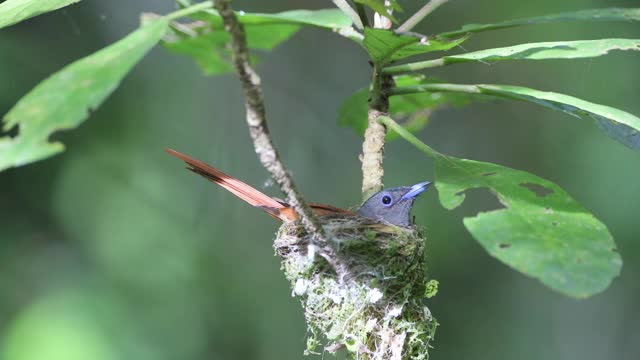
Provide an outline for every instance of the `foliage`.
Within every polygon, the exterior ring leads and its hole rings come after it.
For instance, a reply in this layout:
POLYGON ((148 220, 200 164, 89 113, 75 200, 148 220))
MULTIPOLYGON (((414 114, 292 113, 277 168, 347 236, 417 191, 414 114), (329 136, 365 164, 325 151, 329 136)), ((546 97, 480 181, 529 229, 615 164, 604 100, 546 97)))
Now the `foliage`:
POLYGON ((482 213, 464 219, 464 224, 490 254, 519 271, 539 279, 546 285, 569 296, 586 297, 605 289, 614 277, 618 276, 622 264, 611 235, 605 226, 556 184, 529 173, 494 164, 446 156, 430 148, 388 117, 383 122, 423 152, 434 159, 436 171, 436 181, 441 203, 446 209, 455 209, 465 200, 465 191, 476 188, 487 188, 497 197, 504 208, 482 213))
MULTIPOLYGON (((173 23, 171 35, 166 37, 163 45, 170 51, 193 58, 207 75, 213 75, 230 72, 232 68, 229 62, 231 55, 228 45, 230 38, 227 32, 222 31, 222 19, 215 10, 209 10, 192 16, 199 21, 189 24, 173 23)), ((274 14, 246 13, 238 14, 240 22, 245 26, 248 44, 251 49, 270 50, 291 37, 304 25, 330 29, 339 29, 350 26, 351 20, 338 9, 311 10, 294 10, 274 14)))
POLYGON ((80 1, 81 0, 8 0, 0 3, 0 29, 20 22, 41 14, 61 8, 80 1))
MULTIPOLYGON (((336 32, 363 46, 374 68, 372 84, 385 84, 379 93, 390 99, 390 116, 403 120, 400 124, 385 116, 378 119, 390 128, 389 139, 401 137, 432 158, 436 172, 436 184, 442 205, 448 209, 457 208, 464 200, 466 191, 477 188, 489 189, 506 208, 481 213, 464 219, 464 225, 488 253, 515 269, 540 280, 544 284, 566 295, 583 298, 603 291, 618 274, 622 263, 611 235, 605 225, 556 184, 529 173, 485 162, 457 158, 440 153, 420 141, 413 135, 426 127, 432 111, 448 106, 466 106, 474 100, 497 99, 526 101, 579 118, 593 121, 606 135, 636 151, 640 149, 640 118, 625 111, 562 94, 503 84, 453 84, 427 76, 405 75, 447 65, 490 61, 595 58, 617 50, 640 50, 640 39, 607 39, 527 43, 458 54, 448 54, 431 59, 400 64, 394 62, 414 59, 432 52, 455 51, 475 33, 527 25, 577 21, 640 21, 640 9, 611 8, 586 10, 485 24, 464 25, 458 30, 428 36, 420 34, 366 27, 361 32, 351 26, 351 17, 337 9, 288 11, 274 14, 256 13, 237 13, 241 23, 245 25, 250 47, 255 50, 270 50, 290 38, 304 25, 336 32)), ((157 17, 119 41, 62 69, 43 81, 21 99, 4 117, 3 131, 8 132, 18 127, 18 135, 0 137, 0 170, 23 165, 47 158, 63 151, 63 144, 49 141, 52 132, 76 128, 114 91, 127 73, 160 41, 170 51, 189 56, 208 74, 218 74, 230 71, 229 37, 222 27, 221 19, 209 1, 192 4, 188 1, 179 0, 182 9, 162 17, 157 17)), ((0 28, 12 25, 28 18, 72 4, 79 0, 9 0, 0 4, 0 28)), ((361 135, 368 124, 367 115, 370 89, 360 89, 345 101, 339 112, 339 124, 352 127, 361 135)), ((397 1, 357 0, 356 4, 384 14, 396 23, 401 8, 397 1)))
POLYGON ((61 142, 52 143, 48 141, 50 135, 55 131, 75 128, 89 116, 89 112, 95 109, 115 90, 122 79, 139 60, 158 42, 165 32, 168 24, 167 20, 161 19, 135 31, 123 39, 85 58, 71 64, 42 82, 18 102, 5 117, 4 130, 7 131, 16 126, 20 127, 17 137, 0 137, 0 170, 26 164, 46 158, 63 151, 64 146, 61 142))

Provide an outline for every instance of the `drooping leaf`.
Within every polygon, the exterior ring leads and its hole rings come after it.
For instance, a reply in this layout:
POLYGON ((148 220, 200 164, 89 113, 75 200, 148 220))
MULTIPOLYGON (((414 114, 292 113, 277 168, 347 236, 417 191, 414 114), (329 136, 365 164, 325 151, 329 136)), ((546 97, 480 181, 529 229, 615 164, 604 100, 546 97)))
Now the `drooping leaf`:
MULTIPOLYGON (((472 99, 468 94, 446 93, 433 93, 427 94, 409 94, 390 97, 390 111, 393 117, 406 129, 413 133, 417 133, 426 127, 430 116, 433 111, 448 106, 464 106, 472 99)), ((354 93, 342 103, 338 111, 338 125, 352 127, 358 134, 364 134, 367 127, 368 101, 369 93, 368 89, 364 88, 354 93)), ((397 86, 409 86, 427 82, 433 80, 418 76, 399 76, 394 79, 397 86)), ((399 135, 390 129, 387 134, 387 142, 396 139, 399 135)))
POLYGON ((392 22, 397 23, 396 19, 393 15, 393 11, 402 12, 402 9, 396 0, 392 0, 387 3, 383 0, 353 0, 356 2, 364 5, 370 8, 374 11, 390 19, 392 22))
POLYGON ((616 250, 612 236, 604 225, 557 185, 532 174, 489 163, 449 157, 438 157, 436 161, 436 182, 441 204, 448 209, 456 208, 464 199, 464 191, 476 188, 486 188, 496 195, 505 208, 478 214, 464 219, 464 225, 490 254, 519 271, 538 279, 548 286, 567 295, 578 297, 586 297, 605 290, 614 277, 619 275, 622 262, 616 250))
POLYGON ((450 41, 446 41, 434 39, 429 39, 425 36, 417 34, 400 34, 390 30, 365 28, 365 35, 363 43, 372 60, 374 63, 383 65, 389 62, 416 55, 434 51, 441 51, 450 49, 460 44, 466 40, 466 37, 450 41))
POLYGON ((604 8, 600 9, 592 9, 541 16, 511 20, 490 24, 472 24, 464 25, 461 29, 440 34, 436 36, 445 38, 458 37, 465 34, 520 26, 551 23, 575 21, 596 21, 600 22, 605 21, 640 21, 640 8, 604 8))
POLYGON ((6 27, 47 12, 53 11, 58 9, 80 1, 81 0, 6 0, 0 4, 0 28, 6 27))
POLYGON ((485 62, 507 60, 532 60, 588 58, 602 56, 616 50, 624 51, 629 50, 640 51, 640 39, 602 39, 600 40, 565 41, 530 43, 506 47, 482 50, 463 54, 448 55, 438 59, 431 60, 388 67, 384 69, 384 73, 393 74, 411 72, 446 65, 469 62, 485 62))
POLYGON ((546 92, 518 86, 500 85, 489 85, 485 84, 475 85, 443 84, 420 84, 422 85, 408 86, 395 89, 393 93, 401 95, 410 93, 431 92, 455 92, 487 95, 530 102, 555 110, 560 111, 581 119, 594 121, 601 130, 610 137, 635 150, 640 151, 640 119, 634 115, 612 107, 593 103, 567 95, 551 92, 546 92))
POLYGON ((486 212, 464 219, 465 226, 473 236, 490 254, 518 271, 538 279, 544 284, 566 295, 581 298, 593 295, 604 290, 620 272, 622 262, 610 233, 603 224, 556 184, 529 173, 494 164, 446 156, 429 147, 389 118, 382 118, 382 122, 399 133, 403 138, 434 159, 436 170, 436 184, 441 204, 449 210, 457 207, 465 200, 465 191, 478 188, 489 189, 505 208, 486 212))
POLYGON ((7 131, 18 125, 19 132, 16 137, 0 137, 0 170, 23 165, 49 157, 63 151, 64 145, 59 142, 50 143, 48 137, 55 131, 75 128, 87 118, 90 111, 96 108, 115 90, 122 79, 160 39, 166 31, 169 23, 164 19, 159 19, 142 27, 115 43, 89 56, 72 63, 40 83, 19 101, 5 116, 3 129, 7 131))
MULTIPOLYGON (((229 62, 231 55, 227 45, 230 39, 228 33, 223 29, 222 20, 215 10, 206 10, 190 16, 201 21, 190 24, 175 24, 173 33, 165 38, 163 45, 173 52, 188 56, 194 59, 207 75, 213 75, 230 72, 233 68, 229 62)), ((323 10, 296 10, 273 14, 254 14, 237 12, 238 19, 244 24, 248 45, 251 49, 270 50, 291 37, 304 25, 308 25, 326 28, 340 28, 349 26, 352 22, 339 9, 327 9, 323 10)))

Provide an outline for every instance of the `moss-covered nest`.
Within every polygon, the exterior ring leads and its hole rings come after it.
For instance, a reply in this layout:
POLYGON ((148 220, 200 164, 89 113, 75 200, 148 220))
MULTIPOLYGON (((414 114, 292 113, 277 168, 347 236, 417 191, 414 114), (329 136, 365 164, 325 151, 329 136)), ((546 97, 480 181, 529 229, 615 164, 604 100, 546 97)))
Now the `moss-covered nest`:
POLYGON ((293 289, 292 295, 301 299, 309 331, 306 354, 318 353, 322 344, 325 350, 332 353, 345 348, 355 359, 427 359, 429 344, 433 339, 437 323, 424 303, 425 298, 433 296, 437 290, 437 284, 434 280, 427 282, 423 236, 416 230, 378 223, 356 215, 321 217, 329 242, 310 245, 310 238, 299 224, 286 223, 279 229, 274 245, 276 252, 282 259, 282 268, 293 289))

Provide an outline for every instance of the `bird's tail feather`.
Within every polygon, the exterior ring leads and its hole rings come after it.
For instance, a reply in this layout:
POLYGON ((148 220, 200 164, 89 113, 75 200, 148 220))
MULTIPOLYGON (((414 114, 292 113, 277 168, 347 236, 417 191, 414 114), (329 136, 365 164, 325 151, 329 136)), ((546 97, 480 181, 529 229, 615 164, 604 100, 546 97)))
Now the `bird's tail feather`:
POLYGON ((186 155, 166 147, 166 152, 186 162, 188 170, 200 175, 212 182, 217 184, 253 206, 258 207, 274 217, 280 218, 278 209, 285 208, 285 205, 241 181, 230 176, 201 161, 192 158, 186 155))

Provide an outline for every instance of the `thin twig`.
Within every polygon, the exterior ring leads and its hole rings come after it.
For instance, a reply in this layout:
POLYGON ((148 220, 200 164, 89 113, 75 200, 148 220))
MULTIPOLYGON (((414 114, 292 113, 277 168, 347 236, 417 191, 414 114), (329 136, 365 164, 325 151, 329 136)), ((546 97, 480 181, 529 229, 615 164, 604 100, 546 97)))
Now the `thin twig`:
POLYGON ((361 30, 365 27, 359 15, 349 4, 346 0, 332 0, 334 4, 348 16, 351 18, 356 28, 361 30))
POLYGON ((422 84, 409 86, 395 87, 390 90, 390 95, 401 95, 418 93, 427 92, 454 92, 474 94, 482 94, 481 88, 477 85, 458 84, 438 83, 433 83, 431 84, 422 84))
POLYGON ((271 138, 267 125, 264 101, 259 77, 250 64, 246 36, 244 28, 239 22, 230 5, 230 0, 215 0, 214 5, 223 19, 226 31, 231 35, 232 56, 234 65, 241 81, 244 94, 246 113, 246 119, 256 152, 262 164, 271 174, 287 197, 288 202, 298 214, 304 227, 316 240, 326 242, 326 237, 324 231, 316 217, 297 189, 291 176, 281 161, 271 138))
POLYGON ((180 9, 165 16, 169 21, 174 20, 183 17, 188 16, 196 12, 211 8, 213 5, 211 1, 206 1, 199 3, 180 9))
POLYGON ((406 73, 415 72, 431 68, 443 66, 448 64, 445 60, 445 58, 441 58, 437 59, 429 60, 418 62, 410 63, 387 67, 381 70, 383 74, 392 75, 404 74, 406 73))
POLYGON ((410 31, 414 27, 426 17, 440 6, 449 0, 431 0, 426 4, 407 20, 401 25, 397 29, 398 32, 405 32, 410 31))
POLYGON ((442 157, 443 155, 434 149, 425 144, 403 127, 396 122, 390 117, 386 116, 379 116, 378 121, 384 124, 391 129, 397 133, 401 137, 410 143, 430 157, 435 158, 442 157))

